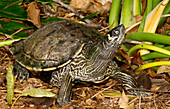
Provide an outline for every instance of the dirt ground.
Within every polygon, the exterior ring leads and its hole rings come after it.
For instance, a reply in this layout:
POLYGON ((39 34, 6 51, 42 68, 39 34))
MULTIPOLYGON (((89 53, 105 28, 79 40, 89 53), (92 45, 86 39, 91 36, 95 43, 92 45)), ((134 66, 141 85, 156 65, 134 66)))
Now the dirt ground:
MULTIPOLYGON (((126 95, 121 95, 123 90, 120 84, 113 80, 108 80, 100 84, 77 84, 73 87, 72 92, 72 103, 64 107, 59 106, 56 99, 54 98, 46 97, 40 98, 42 97, 29 97, 31 96, 24 97, 20 97, 14 105, 14 109, 59 109, 63 108, 78 109, 117 109, 121 108, 130 109, 136 108, 134 109, 170 109, 170 84, 163 79, 157 79, 151 78, 152 85, 150 90, 158 91, 159 93, 152 92, 148 92, 153 94, 154 95, 150 97, 138 98, 130 96, 129 95, 130 99, 129 98, 128 100, 126 95), (117 95, 114 94, 116 93, 117 95)), ((7 97, 7 90, 6 75, 8 66, 12 65, 14 60, 12 56, 9 52, 9 48, 10 47, 6 46, 4 47, 0 47, 0 109, 10 109, 11 107, 12 106, 8 104, 6 97, 7 97)), ((16 100, 19 95, 23 93, 23 91, 34 88, 39 89, 44 89, 52 92, 57 94, 58 92, 58 88, 53 86, 48 83, 46 83, 37 78, 29 78, 27 81, 25 80, 21 82, 20 80, 16 80, 15 84, 13 101, 16 100)), ((58 12, 59 11, 57 16, 64 17, 69 16, 69 19, 77 19, 74 17, 75 18, 70 17, 70 10, 66 10, 65 8, 58 8, 58 12)), ((105 16, 103 17, 99 17, 92 19, 94 23, 95 22, 101 21, 102 26, 105 26, 107 21, 106 22, 105 16)), ((0 36, 0 40, 6 40, 6 36, 0 36)))
MULTIPOLYGON (((90 86, 84 85, 76 85, 72 90, 72 102, 69 106, 63 107, 64 109, 65 108, 69 107, 70 109, 77 108, 83 109, 87 108, 102 109, 119 109, 121 105, 130 108, 130 109, 134 108, 139 109, 166 109, 170 108, 170 95, 169 93, 165 93, 153 94, 155 95, 151 97, 139 98, 134 98, 127 101, 129 102, 125 102, 121 100, 121 95, 110 95, 110 93, 116 93, 121 94, 121 90, 120 84, 114 84, 117 82, 113 80, 109 80, 104 83, 100 84, 88 85, 90 86)), ((15 103, 14 108, 15 109, 58 109, 62 108, 59 104, 58 104, 55 98, 50 98, 46 97, 42 98, 31 97, 27 96, 29 97, 20 97, 20 99, 15 103)), ((5 79, 5 78, 7 71, 7 67, 12 64, 13 60, 11 55, 10 55, 4 47, 0 48, 0 97, 0 109, 6 109, 10 108, 10 106, 7 101, 6 99, 7 95, 7 85, 5 79)), ((34 88, 41 89, 45 89, 52 92, 57 93, 58 93, 58 88, 44 82, 37 78, 29 78, 27 81, 25 80, 21 82, 18 79, 15 83, 14 96, 13 100, 15 100, 23 91, 34 88)), ((166 82, 164 80, 160 79, 161 80, 154 80, 157 82, 153 83, 152 88, 157 89, 155 88, 160 88, 160 91, 168 91, 170 85, 166 82)))

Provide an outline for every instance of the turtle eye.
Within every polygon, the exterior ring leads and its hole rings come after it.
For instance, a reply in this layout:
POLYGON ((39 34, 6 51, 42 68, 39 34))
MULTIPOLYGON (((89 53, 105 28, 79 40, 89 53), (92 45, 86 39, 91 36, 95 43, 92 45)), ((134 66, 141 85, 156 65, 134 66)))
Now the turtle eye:
POLYGON ((119 31, 117 30, 113 32, 115 33, 114 34, 118 35, 119 33, 119 31))

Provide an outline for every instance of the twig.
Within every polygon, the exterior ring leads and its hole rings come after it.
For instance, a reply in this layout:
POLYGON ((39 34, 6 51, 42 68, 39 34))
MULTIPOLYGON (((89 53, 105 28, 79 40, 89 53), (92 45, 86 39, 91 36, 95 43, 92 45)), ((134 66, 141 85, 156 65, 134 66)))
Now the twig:
MULTIPOLYGON (((134 41, 127 39, 125 39, 126 44, 127 43, 135 44, 139 45, 137 44, 145 44, 147 43, 145 43, 138 41, 134 41)), ((150 44, 148 44, 148 45, 152 45, 150 44)))
POLYGON ((154 100, 155 109, 158 109, 156 104, 155 97, 155 95, 153 99, 154 99, 153 102, 154 100))
POLYGON ((160 17, 170 17, 170 14, 165 14, 167 15, 163 15, 160 17))
POLYGON ((20 29, 13 33, 13 34, 5 36, 8 38, 12 38, 12 36, 18 33, 24 29, 22 28, 20 28, 20 29))
MULTIPOLYGON (((21 1, 21 0, 14 2, 9 5, 8 5, 3 9, 5 9, 11 6, 12 5, 13 5, 21 1)), ((7 1, 6 0, 6 2, 7 2, 7 1)))
MULTIPOLYGON (((54 0, 52 1, 56 2, 66 8, 70 10, 74 13, 79 17, 80 17, 81 19, 85 17, 79 13, 74 9, 68 5, 65 4, 59 0, 54 0)), ((84 20, 88 23, 94 23, 88 19, 84 20)))
POLYGON ((109 25, 109 26, 103 28, 97 31, 99 31, 99 32, 107 29, 111 27, 113 25, 109 25))
POLYGON ((170 93, 170 91, 162 91, 150 90, 145 89, 133 88, 128 88, 127 86, 126 90, 135 90, 146 91, 156 93, 154 92, 163 93, 170 93))
POLYGON ((81 99, 80 99, 72 102, 68 104, 67 105, 62 107, 62 109, 66 109, 72 105, 73 105, 80 102, 88 99, 90 97, 86 97, 81 99))
POLYGON ((141 95, 139 98, 139 109, 141 109, 141 95))
POLYGON ((96 96, 106 90, 114 86, 117 82, 115 82, 115 83, 108 87, 100 91, 91 97, 92 98, 87 97, 80 99, 76 101, 72 102, 67 105, 62 107, 62 109, 66 109, 70 106, 80 102, 86 100, 87 103, 88 101, 96 96))
POLYGON ((108 87, 100 91, 87 100, 85 101, 87 102, 91 99, 95 97, 106 90, 107 90, 114 86, 117 82, 115 82, 115 83, 108 87))

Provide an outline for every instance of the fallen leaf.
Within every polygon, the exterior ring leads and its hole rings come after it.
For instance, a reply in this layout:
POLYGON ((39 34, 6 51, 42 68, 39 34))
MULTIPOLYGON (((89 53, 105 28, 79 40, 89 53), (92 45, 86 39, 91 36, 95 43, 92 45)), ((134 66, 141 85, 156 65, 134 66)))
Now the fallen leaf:
POLYGON ((126 96, 124 91, 123 90, 122 95, 119 101, 119 105, 120 107, 118 108, 129 109, 134 109, 134 104, 133 103, 129 105, 128 102, 129 104, 128 100, 129 101, 127 94, 126 96))
POLYGON ((168 3, 170 1, 168 0, 164 0, 158 4, 147 16, 145 21, 144 32, 156 33, 155 32, 157 27, 162 14, 164 10, 164 9, 168 3))
POLYGON ((112 0, 71 0, 70 5, 71 7, 86 13, 88 12, 93 13, 98 11, 101 15, 110 11, 112 0))
POLYGON ((148 74, 144 72, 145 73, 140 73, 139 77, 137 79, 137 83, 139 83, 140 87, 146 89, 150 89, 152 84, 151 80, 148 75, 148 74))
POLYGON ((27 18, 28 16, 27 20, 31 22, 38 28, 42 27, 41 26, 40 19, 40 10, 37 5, 37 2, 32 2, 28 5, 27 14, 27 18))
POLYGON ((150 77, 155 77, 156 75, 156 73, 150 68, 147 69, 147 73, 148 73, 150 77))
POLYGON ((21 96, 25 96, 38 97, 52 97, 57 98, 57 95, 49 91, 42 89, 29 89, 31 90, 24 91, 21 95, 17 97, 17 99, 13 102, 12 107, 12 109, 15 103, 21 96))
POLYGON ((7 100, 9 104, 12 104, 12 99, 14 95, 14 83, 16 79, 15 78, 12 72, 13 70, 13 66, 9 66, 8 69, 7 76, 6 74, 7 86, 7 100))
POLYGON ((161 66, 158 68, 157 73, 158 74, 166 72, 170 72, 170 66, 168 65, 164 65, 162 66, 161 66))
POLYGON ((158 90, 159 91, 168 91, 166 92, 170 91, 170 83, 166 82, 165 83, 164 82, 158 90))

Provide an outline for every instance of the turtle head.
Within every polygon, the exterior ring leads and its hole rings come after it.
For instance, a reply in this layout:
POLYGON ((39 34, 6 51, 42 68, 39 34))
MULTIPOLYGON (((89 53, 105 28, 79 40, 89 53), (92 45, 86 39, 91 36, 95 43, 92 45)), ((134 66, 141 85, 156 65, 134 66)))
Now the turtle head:
POLYGON ((124 28, 123 24, 120 25, 112 29, 106 36, 106 43, 110 45, 116 46, 122 44, 123 41, 125 37, 125 26, 124 28))

